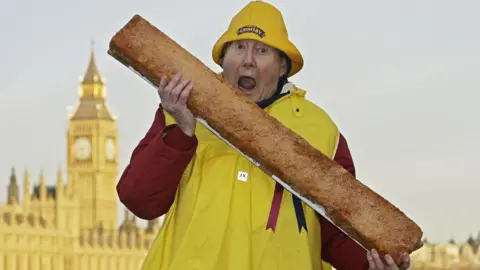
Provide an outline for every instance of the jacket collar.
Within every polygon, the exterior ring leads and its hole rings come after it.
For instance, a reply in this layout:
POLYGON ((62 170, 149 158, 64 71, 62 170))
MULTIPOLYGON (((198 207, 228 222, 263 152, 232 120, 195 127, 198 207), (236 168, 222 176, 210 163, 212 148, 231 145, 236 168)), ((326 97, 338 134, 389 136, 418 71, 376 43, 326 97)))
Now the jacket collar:
POLYGON ((256 102, 257 105, 263 109, 269 106, 275 102, 275 101, 284 96, 288 94, 293 92, 294 87, 292 83, 290 82, 285 83, 282 88, 278 91, 271 97, 267 99, 260 101, 261 102, 256 102))

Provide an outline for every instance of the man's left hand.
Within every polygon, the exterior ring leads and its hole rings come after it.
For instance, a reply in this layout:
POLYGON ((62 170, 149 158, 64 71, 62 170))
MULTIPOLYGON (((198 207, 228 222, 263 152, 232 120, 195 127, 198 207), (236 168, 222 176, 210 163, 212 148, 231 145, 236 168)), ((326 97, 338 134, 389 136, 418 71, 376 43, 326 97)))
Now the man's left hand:
POLYGON ((385 265, 382 260, 378 252, 374 249, 372 250, 367 252, 367 258, 369 265, 369 270, 405 270, 409 268, 410 266, 410 258, 408 254, 404 254, 403 257, 402 263, 398 267, 391 256, 387 254, 384 259, 385 260, 387 264, 385 265))
MULTIPOLYGON (((380 257, 379 253, 374 249, 372 250, 367 252, 367 258, 369 265, 369 270, 405 270, 409 268, 410 266, 410 258, 409 254, 403 254, 403 259, 400 265, 398 267, 391 256, 387 254, 384 259, 387 263, 387 265, 385 265, 380 257)), ((423 245, 423 241, 422 243, 421 241, 415 249, 416 250, 420 249, 423 245)))

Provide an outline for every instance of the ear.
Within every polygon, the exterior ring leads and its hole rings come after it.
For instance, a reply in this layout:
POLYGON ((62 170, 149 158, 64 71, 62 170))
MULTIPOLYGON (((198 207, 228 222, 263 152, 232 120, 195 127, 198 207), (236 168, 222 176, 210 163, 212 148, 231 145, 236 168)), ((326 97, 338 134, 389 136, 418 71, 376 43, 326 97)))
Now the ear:
POLYGON ((284 77, 282 76, 286 75, 288 68, 287 60, 286 57, 281 57, 280 62, 280 72, 279 77, 284 77))

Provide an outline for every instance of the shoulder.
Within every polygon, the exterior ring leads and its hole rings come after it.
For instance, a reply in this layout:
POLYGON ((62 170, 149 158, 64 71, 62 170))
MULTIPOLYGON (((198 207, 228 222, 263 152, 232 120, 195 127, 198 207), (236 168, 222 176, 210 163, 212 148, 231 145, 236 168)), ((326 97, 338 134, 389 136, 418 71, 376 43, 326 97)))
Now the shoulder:
POLYGON ((292 100, 293 98, 292 105, 298 107, 294 109, 297 111, 297 108, 299 112, 303 116, 311 117, 311 118, 329 122, 335 126, 335 122, 329 113, 321 106, 311 100, 307 96, 307 90, 303 89, 292 83, 289 83, 285 86, 289 92, 292 100))
POLYGON ((287 87, 290 93, 277 100, 271 107, 267 107, 267 112, 281 122, 285 126, 305 139, 312 145, 330 157, 334 154, 338 142, 339 132, 337 126, 328 113, 321 107, 306 98, 306 91, 290 83, 287 87))
POLYGON ((345 168, 351 173, 355 176, 355 169, 352 158, 349 146, 346 137, 342 134, 337 125, 330 115, 320 106, 311 101, 306 98, 306 91, 294 85, 296 92, 301 93, 302 101, 305 107, 309 109, 312 114, 311 118, 312 117, 319 118, 323 118, 323 120, 317 120, 323 122, 327 121, 336 130, 337 134, 337 145, 335 151, 335 160, 345 168))

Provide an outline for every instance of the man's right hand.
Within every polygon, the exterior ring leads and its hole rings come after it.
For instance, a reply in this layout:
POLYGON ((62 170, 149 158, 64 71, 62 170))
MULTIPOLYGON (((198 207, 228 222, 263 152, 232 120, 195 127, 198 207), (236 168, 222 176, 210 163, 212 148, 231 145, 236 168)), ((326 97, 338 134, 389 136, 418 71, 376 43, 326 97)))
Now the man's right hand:
POLYGON ((195 133, 196 121, 194 115, 187 106, 187 101, 194 84, 190 79, 182 79, 182 74, 177 72, 170 81, 166 76, 162 76, 158 89, 158 93, 161 100, 162 108, 174 118, 177 124, 185 134, 191 137, 195 133))

